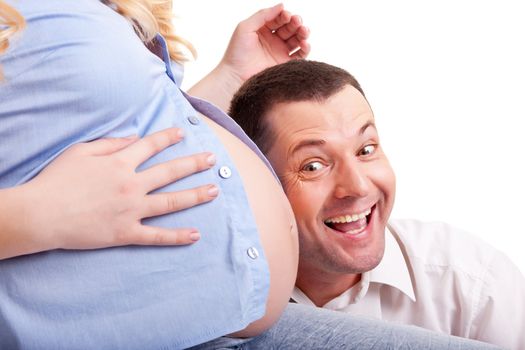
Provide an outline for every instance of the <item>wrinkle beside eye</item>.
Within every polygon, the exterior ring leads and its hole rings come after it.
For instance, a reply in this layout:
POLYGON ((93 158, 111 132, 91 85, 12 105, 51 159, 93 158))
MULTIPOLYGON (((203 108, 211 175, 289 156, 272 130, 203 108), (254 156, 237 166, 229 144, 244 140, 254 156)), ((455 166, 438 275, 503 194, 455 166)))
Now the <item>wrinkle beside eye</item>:
POLYGON ((286 173, 279 176, 279 178, 282 184, 285 191, 286 192, 289 190, 295 189, 301 186, 302 182, 302 180, 300 174, 295 172, 290 171, 286 173))

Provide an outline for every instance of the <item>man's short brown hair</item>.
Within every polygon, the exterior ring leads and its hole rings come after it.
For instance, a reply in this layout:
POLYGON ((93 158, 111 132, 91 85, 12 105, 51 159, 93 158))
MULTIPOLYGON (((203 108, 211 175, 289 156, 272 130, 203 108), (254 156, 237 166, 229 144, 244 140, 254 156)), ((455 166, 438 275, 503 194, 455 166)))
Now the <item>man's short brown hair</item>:
POLYGON ((321 102, 342 90, 345 86, 350 85, 354 87, 365 96, 357 80, 349 73, 343 69, 325 63, 308 60, 293 60, 266 69, 252 77, 243 84, 234 96, 230 105, 229 115, 243 128, 246 133, 259 147, 265 153, 269 150, 272 138, 269 128, 264 119, 266 114, 278 103, 309 101, 316 101, 321 102))

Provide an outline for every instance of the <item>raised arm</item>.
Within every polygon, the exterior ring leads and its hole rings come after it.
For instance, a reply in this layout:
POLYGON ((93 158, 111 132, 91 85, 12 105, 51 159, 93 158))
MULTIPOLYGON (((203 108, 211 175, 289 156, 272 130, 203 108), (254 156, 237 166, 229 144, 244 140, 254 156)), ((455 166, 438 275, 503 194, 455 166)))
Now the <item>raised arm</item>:
POLYGON ((308 42, 309 30, 302 23, 302 19, 297 15, 293 15, 288 11, 284 10, 284 6, 280 4, 273 7, 260 10, 237 25, 226 51, 222 59, 215 69, 206 76, 188 91, 189 94, 211 101, 223 110, 227 110, 232 96, 246 79, 268 67, 294 59, 306 57, 310 51, 310 46, 308 42))

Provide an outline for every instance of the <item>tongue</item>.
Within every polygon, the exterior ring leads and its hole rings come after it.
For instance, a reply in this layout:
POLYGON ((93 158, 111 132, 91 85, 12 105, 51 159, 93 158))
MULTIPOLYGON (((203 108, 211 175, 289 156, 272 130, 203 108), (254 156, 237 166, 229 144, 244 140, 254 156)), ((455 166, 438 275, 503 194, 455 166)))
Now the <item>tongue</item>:
POLYGON ((332 223, 330 226, 334 229, 341 232, 346 232, 354 230, 360 229, 366 226, 367 223, 366 218, 365 218, 349 223, 332 223))

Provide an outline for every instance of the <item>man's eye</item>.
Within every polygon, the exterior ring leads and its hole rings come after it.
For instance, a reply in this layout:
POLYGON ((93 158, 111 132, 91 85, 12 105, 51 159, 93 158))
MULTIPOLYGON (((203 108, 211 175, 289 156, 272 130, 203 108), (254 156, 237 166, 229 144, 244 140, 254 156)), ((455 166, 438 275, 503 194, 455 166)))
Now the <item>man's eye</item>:
POLYGON ((369 144, 371 145, 365 145, 367 146, 363 147, 359 153, 360 156, 365 156, 370 155, 374 153, 376 149, 376 145, 375 145, 369 144))
POLYGON ((312 172, 320 170, 325 166, 320 162, 316 161, 308 163, 302 168, 303 171, 312 172))

